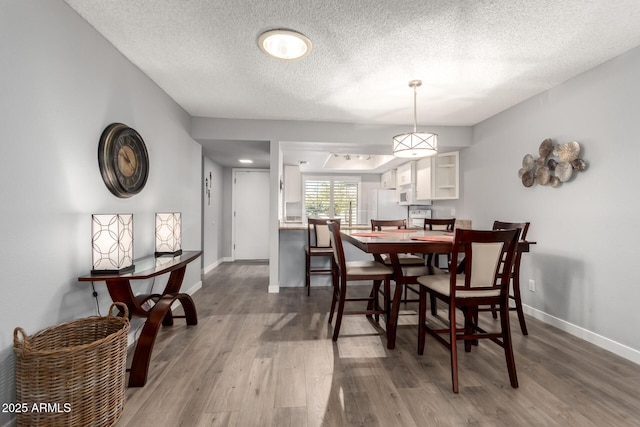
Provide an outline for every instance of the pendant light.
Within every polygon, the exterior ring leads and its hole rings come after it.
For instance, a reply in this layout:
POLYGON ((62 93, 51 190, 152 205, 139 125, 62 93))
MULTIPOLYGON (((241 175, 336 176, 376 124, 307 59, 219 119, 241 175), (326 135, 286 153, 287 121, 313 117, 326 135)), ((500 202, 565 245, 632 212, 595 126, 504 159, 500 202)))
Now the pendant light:
POLYGON ((438 135, 434 133, 417 132, 417 119, 416 100, 417 92, 416 88, 422 85, 422 80, 411 80, 408 85, 414 90, 414 125, 413 132, 397 135, 393 137, 393 154, 398 157, 415 158, 430 156, 437 154, 437 147, 438 135))

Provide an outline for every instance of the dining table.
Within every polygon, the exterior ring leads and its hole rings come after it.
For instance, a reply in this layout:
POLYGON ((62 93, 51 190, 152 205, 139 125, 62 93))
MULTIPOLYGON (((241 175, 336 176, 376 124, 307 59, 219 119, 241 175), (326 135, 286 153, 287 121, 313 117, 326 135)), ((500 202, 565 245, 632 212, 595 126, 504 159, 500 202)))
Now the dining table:
MULTIPOLYGON (((382 254, 388 254, 391 261, 394 280, 396 284, 392 299, 390 312, 387 318, 387 325, 386 332, 388 349, 395 349, 398 319, 402 294, 405 284, 402 266, 397 255, 406 253, 417 254, 443 254, 452 253, 454 233, 445 231, 414 229, 393 229, 378 231, 365 231, 345 228, 340 231, 343 242, 348 242, 364 252, 372 254, 376 261, 383 263, 382 254)), ((518 245, 518 251, 529 252, 530 245, 536 243, 521 240, 518 245)), ((514 286, 519 286, 519 272, 514 270, 514 286)), ((429 269, 432 275, 435 269, 429 269)))

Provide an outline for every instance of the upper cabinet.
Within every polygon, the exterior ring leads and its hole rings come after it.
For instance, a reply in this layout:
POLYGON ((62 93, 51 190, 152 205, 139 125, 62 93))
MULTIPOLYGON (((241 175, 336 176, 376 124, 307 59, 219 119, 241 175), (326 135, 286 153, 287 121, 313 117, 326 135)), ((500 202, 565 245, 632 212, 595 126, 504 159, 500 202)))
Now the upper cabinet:
POLYGON ((451 152, 437 155, 433 157, 427 157, 416 161, 416 199, 421 200, 436 200, 459 199, 459 152, 451 152))
POLYGON ((416 161, 416 200, 433 200, 432 183, 432 157, 426 157, 416 161))
POLYGON ((298 165, 284 165, 284 201, 290 203, 296 203, 301 201, 302 188, 301 183, 301 178, 300 169, 298 165))
POLYGON ((398 166, 396 173, 396 187, 400 187, 407 186, 411 185, 414 181, 414 173, 413 175, 414 169, 415 161, 411 161, 398 166))
POLYGON ((433 169, 432 173, 433 185, 432 184, 434 200, 454 199, 459 199, 459 152, 454 152, 440 154, 433 158, 433 169))
POLYGON ((381 174, 381 188, 384 189, 395 189, 396 187, 396 169, 393 169, 388 171, 381 174))

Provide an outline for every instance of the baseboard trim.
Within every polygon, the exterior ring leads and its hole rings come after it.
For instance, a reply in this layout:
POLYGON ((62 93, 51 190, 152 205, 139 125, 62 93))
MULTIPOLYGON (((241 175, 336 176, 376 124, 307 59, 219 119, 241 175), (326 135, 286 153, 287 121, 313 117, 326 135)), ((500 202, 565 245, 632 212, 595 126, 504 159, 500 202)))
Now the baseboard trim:
POLYGON ((547 324, 551 325, 561 330, 613 353, 637 364, 640 364, 640 351, 634 349, 571 323, 529 306, 523 304, 523 311, 528 315, 547 324))
POLYGON ((202 274, 204 275, 208 273, 217 267, 221 264, 227 262, 232 262, 233 258, 229 257, 225 257, 218 260, 207 266, 202 269, 202 274))
POLYGON ((279 293, 280 286, 275 285, 269 285, 268 289, 268 293, 279 293))

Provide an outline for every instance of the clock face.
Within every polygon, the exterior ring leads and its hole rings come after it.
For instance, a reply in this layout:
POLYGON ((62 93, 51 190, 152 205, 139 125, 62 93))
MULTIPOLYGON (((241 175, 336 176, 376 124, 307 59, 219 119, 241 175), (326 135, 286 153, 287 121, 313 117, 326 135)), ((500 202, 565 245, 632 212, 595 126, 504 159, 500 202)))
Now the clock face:
POLYGON ((98 152, 99 165, 104 182, 112 193, 124 199, 140 192, 145 185, 148 178, 149 162, 147 149, 141 137, 135 130, 120 123, 113 123, 106 128, 101 137, 98 152))

